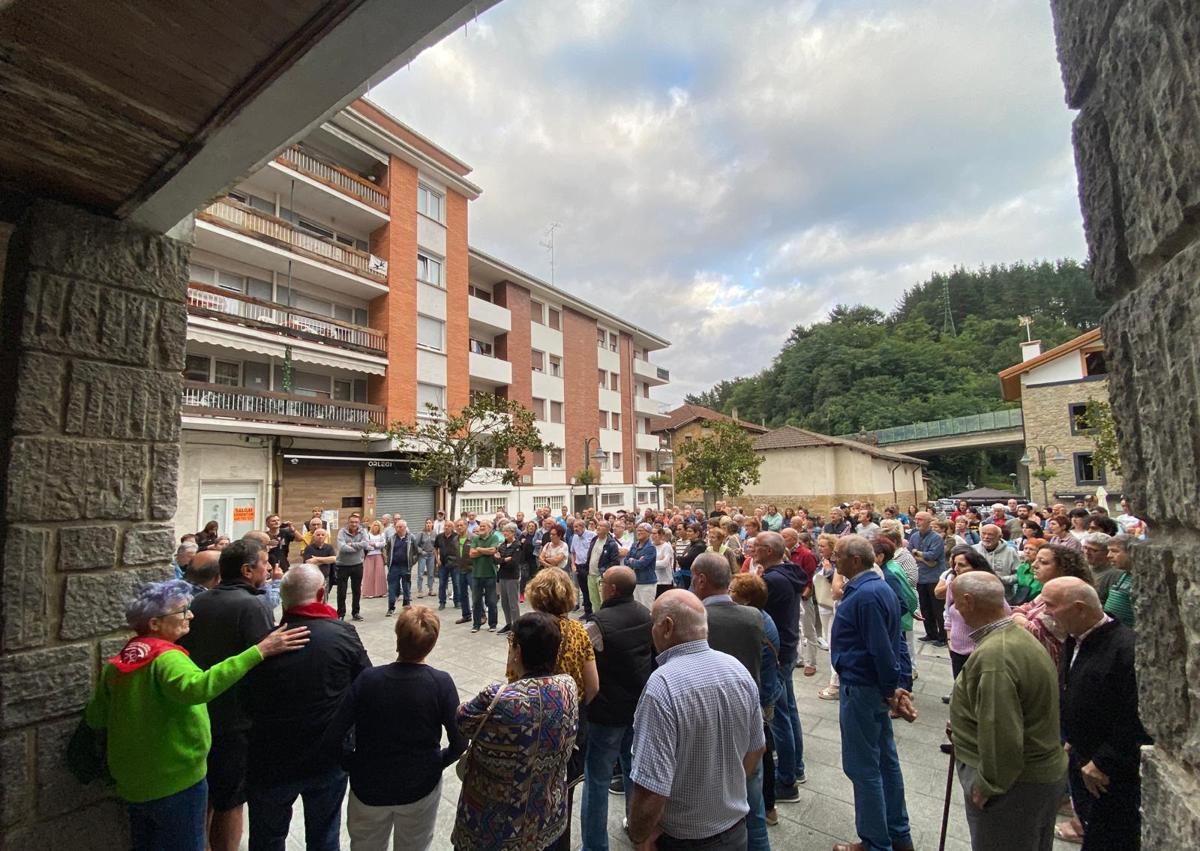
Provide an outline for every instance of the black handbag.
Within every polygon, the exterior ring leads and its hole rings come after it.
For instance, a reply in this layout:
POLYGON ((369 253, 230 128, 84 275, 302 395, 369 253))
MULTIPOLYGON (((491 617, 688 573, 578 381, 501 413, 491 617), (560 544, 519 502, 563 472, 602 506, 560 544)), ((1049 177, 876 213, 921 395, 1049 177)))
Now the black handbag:
POLYGON ((100 780, 111 784, 112 778, 106 761, 106 734, 104 730, 97 730, 91 727, 81 718, 67 745, 66 752, 66 762, 68 770, 82 785, 100 780))

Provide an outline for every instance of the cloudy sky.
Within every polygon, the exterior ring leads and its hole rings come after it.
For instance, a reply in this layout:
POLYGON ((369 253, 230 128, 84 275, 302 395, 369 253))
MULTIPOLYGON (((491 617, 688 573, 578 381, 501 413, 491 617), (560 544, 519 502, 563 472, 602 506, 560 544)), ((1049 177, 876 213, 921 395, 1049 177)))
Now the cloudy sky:
POLYGON ((540 244, 551 221, 561 224, 556 235, 556 284, 673 341, 656 359, 672 370, 672 384, 656 393, 667 401, 767 366, 794 325, 821 320, 836 303, 866 303, 889 311, 903 290, 937 270, 1007 261, 1085 256, 1069 134, 1047 0, 850 0, 826 1, 504 0, 373 90, 369 96, 474 167, 473 179, 485 190, 470 212, 471 244, 548 280, 549 254, 540 244))

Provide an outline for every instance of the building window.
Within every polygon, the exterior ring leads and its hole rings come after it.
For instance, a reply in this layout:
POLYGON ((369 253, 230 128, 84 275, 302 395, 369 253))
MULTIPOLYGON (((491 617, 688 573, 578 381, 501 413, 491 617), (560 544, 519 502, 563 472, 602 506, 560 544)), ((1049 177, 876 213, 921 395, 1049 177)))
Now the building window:
POLYGON ((620 418, 620 414, 616 412, 611 412, 611 429, 619 431, 621 427, 620 418))
POLYGON ((619 347, 619 336, 613 332, 609 332, 609 348, 613 353, 617 352, 619 347))
POLYGON ((444 387, 423 383, 417 383, 417 416, 428 418, 440 418, 444 413, 444 387))
POLYGON ((614 471, 620 471, 622 462, 622 452, 611 452, 611 469, 614 471))
POLYGON ((549 468, 552 470, 562 470, 564 466, 563 450, 558 448, 552 448, 547 453, 549 460, 549 468))
POLYGON ((418 212, 440 223, 443 219, 444 195, 426 186, 418 184, 418 212))
POLYGON ((1084 371, 1086 376, 1093 376, 1104 375, 1108 373, 1105 355, 1104 351, 1097 351, 1084 354, 1084 371))
POLYGON ((469 285, 468 289, 469 295, 473 296, 483 301, 491 303, 493 300, 493 296, 491 292, 474 285, 469 285))
POLYGON ((562 377, 562 370, 561 357, 550 354, 549 359, 550 375, 557 377, 562 377))
POLYGON ((541 325, 545 324, 544 317, 544 304, 535 300, 530 300, 530 314, 531 322, 541 325))
POLYGON ((440 287, 444 286, 443 269, 443 261, 421 253, 417 254, 417 276, 418 280, 440 287))
POLYGON ((205 383, 210 382, 210 358, 202 355, 187 354, 185 362, 184 376, 186 380, 205 383))
POLYGON ((551 497, 545 496, 535 496, 533 499, 533 507, 535 511, 542 509, 551 509, 551 497))
POLYGON ((444 351, 444 335, 445 325, 443 321, 418 314, 417 321, 417 345, 423 347, 441 352, 444 351))
POLYGON ((546 421, 546 400, 544 399, 534 397, 531 401, 531 408, 533 412, 535 420, 546 421))
POLYGON ((604 349, 607 344, 607 332, 601 328, 597 328, 597 340, 598 348, 604 349))
POLYGON ((599 386, 600 389, 605 389, 607 385, 607 374, 605 370, 601 369, 598 370, 599 386))
POLYGON ((546 461, 545 460, 545 454, 544 450, 534 450, 531 454, 531 464, 534 469, 544 469, 546 461))
POLYGON ((474 513, 480 517, 492 518, 497 513, 507 509, 507 497, 503 496, 496 497, 466 497, 459 500, 459 508, 460 512, 474 513))
POLYGON ((478 404, 485 401, 498 398, 493 391, 473 388, 469 390, 469 400, 471 404, 478 404))
POLYGON ((1102 485, 1106 481, 1103 469, 1097 465, 1092 452, 1078 452, 1073 454, 1075 477, 1077 485, 1102 485))
POLYGON ((1080 435, 1089 433, 1087 422, 1087 403, 1073 403, 1068 406, 1068 416, 1071 435, 1080 435))
POLYGON ((491 357, 494 351, 492 343, 474 338, 469 338, 469 348, 470 352, 491 357))
POLYGON ((548 318, 547 325, 553 330, 561 330, 561 310, 554 308, 548 308, 548 318))
POLYGON ((545 353, 535 349, 531 351, 531 366, 534 372, 545 372, 545 353))
POLYGON ((616 492, 605 492, 601 494, 600 503, 602 507, 617 507, 621 505, 623 500, 623 493, 618 491, 616 492))
POLYGON ((550 401, 550 423, 563 423, 563 403, 559 401, 550 401))
POLYGON ((619 374, 613 371, 610 375, 610 389, 613 391, 619 391, 619 374))
POLYGON ((240 377, 241 369, 239 363, 226 361, 217 360, 214 362, 213 381, 214 384, 236 387, 240 386, 241 382, 240 377))

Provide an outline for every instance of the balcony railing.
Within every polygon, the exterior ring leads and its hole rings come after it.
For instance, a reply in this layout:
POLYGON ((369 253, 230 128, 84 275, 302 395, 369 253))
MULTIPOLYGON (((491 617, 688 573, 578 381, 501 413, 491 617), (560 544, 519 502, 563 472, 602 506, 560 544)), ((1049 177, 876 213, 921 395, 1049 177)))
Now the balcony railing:
POLYGON ((356 430, 366 430, 371 423, 379 424, 385 422, 385 410, 383 406, 371 405, 238 387, 185 381, 183 385, 182 413, 207 416, 222 416, 242 420, 356 430))
POLYGON ((387 355, 386 335, 379 331, 281 304, 259 299, 202 283, 192 282, 188 285, 187 302, 190 312, 202 316, 233 317, 236 322, 245 326, 377 355, 387 355))
POLYGON ((329 262, 345 268, 349 271, 385 283, 387 276, 386 262, 364 251, 319 237, 300 230, 287 221, 262 212, 229 198, 222 198, 198 213, 197 217, 269 243, 277 245, 324 262, 329 262))
POLYGON ((322 183, 384 212, 389 211, 389 198, 387 192, 378 186, 338 166, 327 163, 313 156, 298 146, 292 146, 279 155, 277 161, 322 183))

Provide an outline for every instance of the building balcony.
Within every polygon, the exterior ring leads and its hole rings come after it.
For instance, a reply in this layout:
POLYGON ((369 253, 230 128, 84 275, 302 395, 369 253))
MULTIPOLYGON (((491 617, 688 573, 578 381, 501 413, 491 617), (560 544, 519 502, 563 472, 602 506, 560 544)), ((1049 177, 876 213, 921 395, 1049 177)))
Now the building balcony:
POLYGON ((511 314, 508 309, 476 297, 469 294, 468 299, 468 317, 472 332, 480 330, 490 336, 509 333, 512 327, 511 314))
POLYGON ((634 409, 637 414, 643 416, 666 418, 667 414, 663 413, 657 401, 648 397, 636 396, 634 400, 634 409))
POLYGON ((367 431, 371 424, 382 424, 387 417, 383 406, 363 404, 316 397, 189 381, 183 381, 182 415, 225 418, 247 422, 286 424, 322 428, 367 431))
POLYGON ((307 281, 368 300, 387 293, 387 262, 359 249, 305 232, 284 220, 225 197, 197 213, 196 246, 258 267, 288 274, 290 261, 295 261, 299 268, 298 275, 307 281))
POLYGON ((667 369, 657 366, 645 360, 636 357, 633 361, 633 371, 635 376, 641 379, 648 385, 660 385, 668 383, 670 379, 669 372, 667 369))
POLYGON ((651 434, 637 433, 635 436, 635 446, 636 450, 641 451, 653 452, 660 450, 660 439, 658 435, 651 434))
POLYGON ((334 190, 385 213, 389 212, 389 197, 385 188, 375 184, 339 166, 327 162, 313 155, 300 146, 292 146, 280 154, 276 159, 279 164, 298 172, 334 190))
POLYGON ((510 362, 486 355, 474 352, 469 352, 469 374, 471 379, 476 379, 479 383, 496 386, 512 384, 512 367, 510 362))
POLYGON ((387 356, 387 339, 383 332, 273 302, 262 300, 202 283, 193 282, 188 284, 187 301, 189 314, 227 321, 258 330, 374 355, 387 356))

